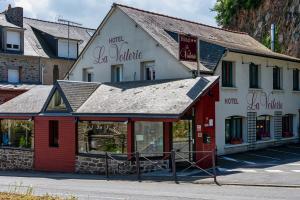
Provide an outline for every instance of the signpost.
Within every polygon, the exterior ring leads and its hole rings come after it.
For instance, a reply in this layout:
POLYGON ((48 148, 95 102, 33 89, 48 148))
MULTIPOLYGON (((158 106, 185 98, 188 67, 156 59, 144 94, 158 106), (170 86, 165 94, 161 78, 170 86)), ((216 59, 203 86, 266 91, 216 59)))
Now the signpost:
POLYGON ((196 62, 197 62, 197 76, 201 75, 200 74, 199 54, 198 42, 198 38, 194 36, 180 34, 179 37, 179 60, 183 61, 196 62))

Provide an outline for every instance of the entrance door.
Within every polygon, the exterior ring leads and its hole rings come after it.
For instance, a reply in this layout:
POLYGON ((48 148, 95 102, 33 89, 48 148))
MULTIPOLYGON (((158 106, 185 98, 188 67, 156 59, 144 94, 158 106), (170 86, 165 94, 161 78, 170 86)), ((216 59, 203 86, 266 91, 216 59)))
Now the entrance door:
POLYGON ((193 121, 191 120, 181 120, 172 124, 172 146, 176 153, 176 162, 187 161, 192 161, 193 157, 192 152, 194 148, 193 131, 193 121))

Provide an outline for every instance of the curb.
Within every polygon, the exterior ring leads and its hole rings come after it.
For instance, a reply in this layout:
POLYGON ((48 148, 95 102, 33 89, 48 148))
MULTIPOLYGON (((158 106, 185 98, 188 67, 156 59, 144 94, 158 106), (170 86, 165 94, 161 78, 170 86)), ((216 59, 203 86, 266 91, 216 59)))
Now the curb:
POLYGON ((194 182, 194 184, 212 185, 223 186, 223 185, 230 186, 239 186, 262 187, 270 187, 287 188, 300 188, 300 185, 287 185, 271 184, 265 184, 267 183, 261 184, 256 184, 240 183, 224 183, 220 182, 216 183, 212 182, 194 182))

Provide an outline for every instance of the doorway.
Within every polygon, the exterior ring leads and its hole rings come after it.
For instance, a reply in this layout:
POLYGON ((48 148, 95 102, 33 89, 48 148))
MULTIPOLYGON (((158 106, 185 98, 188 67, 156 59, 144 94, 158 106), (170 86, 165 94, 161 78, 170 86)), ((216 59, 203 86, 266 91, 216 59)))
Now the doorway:
POLYGON ((176 162, 183 162, 192 161, 194 160, 193 155, 194 146, 193 127, 193 120, 181 120, 177 122, 173 122, 172 127, 172 146, 176 153, 176 162))

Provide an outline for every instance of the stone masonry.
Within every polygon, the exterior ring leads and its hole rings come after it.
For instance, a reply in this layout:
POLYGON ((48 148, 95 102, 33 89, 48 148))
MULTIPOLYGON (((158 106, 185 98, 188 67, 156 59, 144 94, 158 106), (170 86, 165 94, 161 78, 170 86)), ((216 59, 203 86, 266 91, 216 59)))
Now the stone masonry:
POLYGON ((23 149, 25 150, 17 149, 6 149, 2 148, 1 150, 0 148, 0 170, 32 170, 33 168, 34 153, 33 150, 27 149, 29 150, 23 149))
MULTIPOLYGON (((105 158, 98 157, 84 156, 80 155, 76 157, 76 164, 75 171, 78 173, 99 174, 105 174, 105 158)), ((136 173, 136 162, 134 161, 122 160, 116 160, 108 159, 108 168, 109 174, 115 174, 113 175, 124 174, 132 174, 136 173)), ((140 169, 141 173, 144 173, 156 171, 169 168, 169 160, 161 160, 163 159, 152 161, 141 160, 140 163, 140 169), (158 164, 154 164, 155 161, 158 164)))

